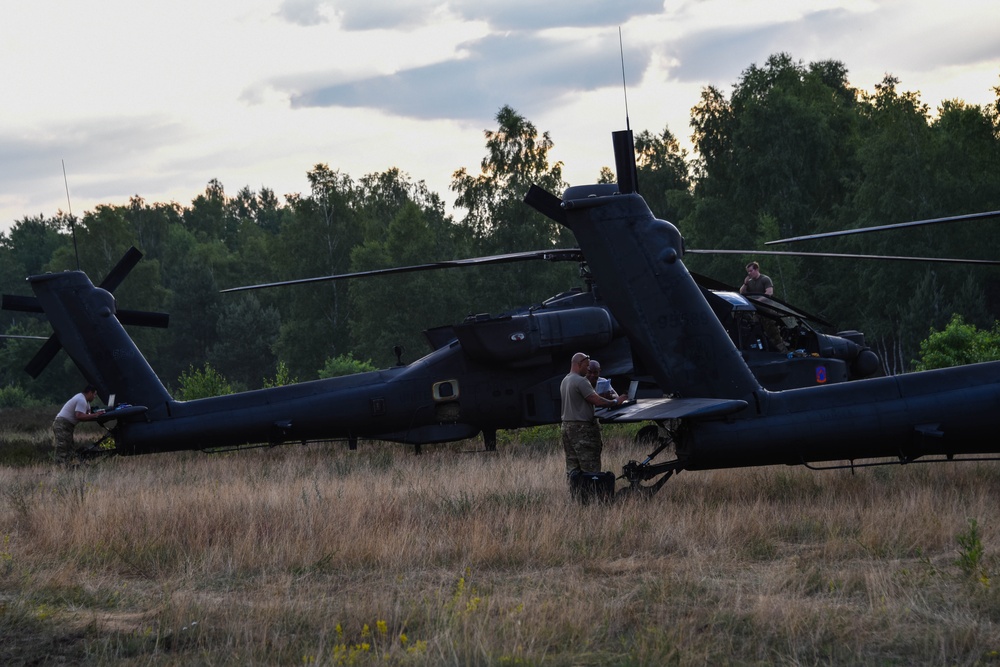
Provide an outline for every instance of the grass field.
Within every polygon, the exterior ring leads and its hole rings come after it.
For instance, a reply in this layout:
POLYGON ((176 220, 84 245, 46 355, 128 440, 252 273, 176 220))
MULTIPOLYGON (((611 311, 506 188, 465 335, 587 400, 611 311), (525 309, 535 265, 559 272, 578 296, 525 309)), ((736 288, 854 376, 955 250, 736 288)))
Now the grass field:
MULTIPOLYGON (((784 467, 681 473, 651 500, 591 506, 573 504, 566 490, 561 452, 550 430, 502 444, 499 453, 466 453, 478 443, 427 447, 419 457, 403 446, 366 443, 352 453, 343 444, 282 447, 220 455, 178 454, 108 459, 65 471, 37 461, 0 466, 0 664, 273 665, 634 665, 775 664, 968 665, 1000 663, 1000 582, 996 582, 998 463, 941 464, 826 472, 784 467)), ((605 462, 612 469, 645 455, 624 433, 608 429, 605 462)))

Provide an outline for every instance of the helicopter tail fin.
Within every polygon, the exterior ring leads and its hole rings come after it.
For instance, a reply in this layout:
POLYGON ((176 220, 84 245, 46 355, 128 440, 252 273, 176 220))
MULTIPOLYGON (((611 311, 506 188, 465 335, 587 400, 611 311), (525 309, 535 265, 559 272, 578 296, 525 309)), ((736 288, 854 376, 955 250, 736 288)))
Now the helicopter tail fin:
POLYGON ((28 280, 55 333, 57 339, 89 383, 96 386, 102 399, 107 401, 110 394, 115 394, 118 402, 146 406, 151 414, 166 409, 171 397, 118 319, 115 299, 109 291, 95 286, 81 270, 32 276, 28 280))
POLYGON ((552 218, 572 230, 597 282, 602 298, 609 304, 616 319, 628 336, 636 362, 642 364, 666 393, 688 398, 732 399, 759 406, 767 393, 752 374, 693 278, 681 260, 684 252, 683 239, 674 225, 654 217, 640 195, 607 185, 571 187, 565 193, 562 201, 534 185, 524 201, 543 213, 559 207, 562 213, 552 218))

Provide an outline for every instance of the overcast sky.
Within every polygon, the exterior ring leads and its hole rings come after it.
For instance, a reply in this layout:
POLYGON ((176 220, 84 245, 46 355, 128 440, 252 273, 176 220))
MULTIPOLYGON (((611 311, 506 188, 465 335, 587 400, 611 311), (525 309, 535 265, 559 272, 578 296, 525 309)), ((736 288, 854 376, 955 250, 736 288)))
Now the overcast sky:
POLYGON ((354 177, 398 167, 451 203, 450 177, 461 166, 476 174, 485 152, 483 130, 496 128, 495 114, 504 103, 513 107, 554 140, 553 159, 563 161, 565 179, 575 184, 595 181, 601 166, 614 164, 609 134, 625 125, 619 28, 623 39, 629 115, 632 129, 659 132, 665 127, 688 143, 690 112, 705 85, 715 85, 728 94, 742 71, 781 51, 804 63, 833 58, 846 64, 853 86, 870 91, 889 72, 934 109, 943 98, 988 105, 1000 80, 1000 3, 995 0, 811 0, 548 0, 174 0, 170 2, 33 0, 6 4, 0 26, 0 231, 26 216, 68 210, 62 165, 67 173, 72 210, 77 216, 99 204, 123 204, 136 194, 150 203, 175 201, 186 206, 216 177, 232 196, 243 186, 271 188, 279 195, 309 191, 306 174, 318 162, 354 177))

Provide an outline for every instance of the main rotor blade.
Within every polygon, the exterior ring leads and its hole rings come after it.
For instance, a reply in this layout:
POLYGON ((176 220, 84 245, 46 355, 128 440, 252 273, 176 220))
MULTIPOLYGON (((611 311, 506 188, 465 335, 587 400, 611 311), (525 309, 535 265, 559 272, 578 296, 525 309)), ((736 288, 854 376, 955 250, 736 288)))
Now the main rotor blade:
POLYGON ((834 237, 887 230, 900 229, 934 224, 1000 217, 1000 211, 994 211, 954 216, 869 227, 808 235, 765 242, 765 245, 771 245, 834 237))
POLYGON ((685 254, 725 254, 759 256, 780 256, 849 259, 866 259, 939 263, 991 265, 1000 265, 1000 260, 990 260, 955 258, 922 257, 881 255, 853 254, 782 251, 740 250, 719 250, 685 249, 685 254))
POLYGON ((453 260, 403 267, 396 267, 284 281, 222 289, 219 293, 223 293, 306 284, 355 278, 368 277, 480 265, 499 264, 533 260, 564 261, 583 261, 582 252, 574 247, 569 249, 555 249, 539 251, 530 251, 483 257, 453 260))

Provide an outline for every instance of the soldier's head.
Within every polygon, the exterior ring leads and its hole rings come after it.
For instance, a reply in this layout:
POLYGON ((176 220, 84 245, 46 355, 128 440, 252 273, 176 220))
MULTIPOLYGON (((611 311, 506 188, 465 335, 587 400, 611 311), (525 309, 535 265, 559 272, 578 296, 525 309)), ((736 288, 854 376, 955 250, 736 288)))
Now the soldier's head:
POLYGON ((601 366, 598 361, 591 359, 589 362, 586 376, 591 385, 595 387, 599 378, 601 371, 601 366))
POLYGON ((575 373, 582 376, 586 376, 590 361, 590 357, 584 353, 580 352, 574 354, 571 361, 571 367, 570 372, 575 373))

